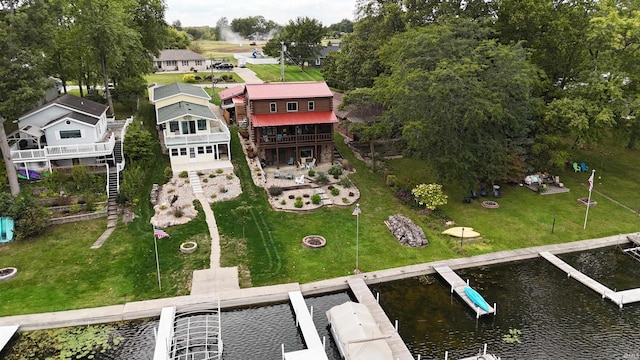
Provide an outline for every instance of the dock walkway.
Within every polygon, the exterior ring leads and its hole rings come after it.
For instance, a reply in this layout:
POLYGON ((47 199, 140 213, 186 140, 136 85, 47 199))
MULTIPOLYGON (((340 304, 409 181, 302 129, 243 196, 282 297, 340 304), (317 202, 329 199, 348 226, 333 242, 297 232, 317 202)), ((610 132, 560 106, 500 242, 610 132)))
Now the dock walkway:
POLYGON ((307 349, 303 350, 285 353, 283 352, 283 360, 327 360, 328 358, 325 351, 323 342, 321 341, 318 333, 310 313, 309 312, 305 301, 300 291, 290 291, 288 295, 296 316, 296 321, 302 333, 307 349))
POLYGON ((19 327, 19 325, 11 325, 9 326, 0 326, 0 351, 2 351, 7 344, 12 338, 17 331, 19 327))
POLYGON ((406 345, 390 321, 382 308, 378 303, 362 278, 349 278, 347 281, 351 290, 356 297, 359 303, 366 305, 369 311, 377 323, 383 335, 387 335, 390 336, 386 340, 390 349, 392 350, 393 358, 395 360, 415 360, 406 345))
POLYGON ((483 315, 490 314, 495 314, 495 307, 489 306, 489 311, 486 311, 476 305, 467 295, 463 289, 469 284, 461 278, 448 266, 439 266, 433 268, 445 281, 451 285, 451 292, 457 293, 460 298, 471 308, 475 311, 478 317, 483 315))
POLYGON ((621 291, 616 291, 612 290, 574 268, 559 258, 549 252, 540 252, 540 256, 542 257, 558 268, 566 273, 570 277, 574 278, 581 283, 599 294, 601 294, 603 298, 608 298, 621 307, 626 304, 632 303, 640 301, 640 288, 621 291))

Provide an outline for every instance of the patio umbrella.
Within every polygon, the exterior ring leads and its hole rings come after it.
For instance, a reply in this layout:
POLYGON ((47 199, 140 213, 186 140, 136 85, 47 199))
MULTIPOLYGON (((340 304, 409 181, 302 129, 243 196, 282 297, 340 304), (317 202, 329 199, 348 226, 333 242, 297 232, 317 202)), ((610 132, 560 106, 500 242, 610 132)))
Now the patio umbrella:
POLYGON ((456 237, 463 238, 461 237, 470 238, 479 237, 480 235, 479 233, 473 230, 473 228, 469 227, 452 227, 442 232, 442 234, 444 234, 456 237))

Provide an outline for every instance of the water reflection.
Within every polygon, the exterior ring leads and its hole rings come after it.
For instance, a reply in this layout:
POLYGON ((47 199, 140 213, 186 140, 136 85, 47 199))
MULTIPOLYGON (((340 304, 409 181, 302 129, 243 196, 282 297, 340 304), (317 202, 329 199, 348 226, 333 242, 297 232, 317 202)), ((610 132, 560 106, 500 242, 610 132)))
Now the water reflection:
MULTIPOLYGON (((444 351, 449 351, 451 360, 474 355, 487 342, 489 351, 507 359, 640 359, 640 337, 636 336, 640 325, 640 304, 627 305, 622 309, 566 275, 542 258, 530 261, 456 271, 464 279, 470 279, 470 283, 491 303, 497 303, 497 316, 485 316, 477 321, 474 313, 455 295, 451 295, 448 285, 436 275, 371 286, 372 291, 381 293, 381 304, 392 322, 398 318, 400 325, 400 334, 416 358, 419 353, 422 359, 444 359, 444 351), (506 343, 503 338, 512 329, 520 330, 519 343, 506 343)), ((281 360, 281 343, 287 352, 304 349, 302 338, 295 325, 293 310, 287 302, 249 308, 223 310, 222 315, 224 350, 223 360, 281 360)), ((640 287, 640 263, 615 248, 588 252, 560 255, 563 260, 609 287, 620 290, 640 287)), ((127 340, 115 349, 97 356, 96 360, 137 359, 153 359, 153 327, 157 326, 157 320, 132 323, 137 325, 119 329, 127 340)), ((314 307, 313 317, 320 335, 327 338, 327 353, 330 360, 339 360, 340 356, 328 330, 325 312, 331 307, 353 299, 346 292, 306 298, 307 304, 314 307)))

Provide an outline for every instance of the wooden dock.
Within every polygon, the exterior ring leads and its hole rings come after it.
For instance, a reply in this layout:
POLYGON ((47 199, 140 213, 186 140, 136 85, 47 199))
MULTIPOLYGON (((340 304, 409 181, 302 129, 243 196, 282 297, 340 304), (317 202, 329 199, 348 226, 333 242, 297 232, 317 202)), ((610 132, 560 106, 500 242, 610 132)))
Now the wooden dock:
POLYGON ((296 317, 296 321, 302 333, 307 349, 285 353, 283 347, 283 360, 328 360, 323 343, 320 338, 310 313, 307 308, 306 303, 300 291, 293 291, 288 293, 296 317))
POLYGON ((176 308, 173 306, 162 308, 158 327, 156 335, 156 341, 153 360, 168 360, 170 352, 173 333, 173 325, 175 317, 176 308))
POLYGON ((382 308, 378 303, 365 282, 360 278, 349 278, 347 281, 351 290, 356 297, 359 303, 366 305, 369 311, 377 323, 383 335, 389 336, 386 340, 392 351, 393 357, 394 360, 414 360, 414 359, 409 350, 382 308))
POLYGON ((586 275, 577 270, 554 255, 548 252, 539 252, 540 256, 544 258, 552 264, 557 267, 568 275, 599 294, 604 298, 608 298, 621 307, 626 304, 632 303, 640 301, 640 288, 621 291, 616 291, 612 290, 586 275))
POLYGON ((19 325, 13 325, 11 326, 0 326, 0 350, 1 352, 4 348, 13 337, 17 331, 19 327, 19 325))
POLYGON ((451 285, 451 293, 455 292, 467 305, 475 311, 478 317, 483 315, 490 314, 495 314, 495 306, 489 306, 489 311, 486 311, 476 305, 467 295, 464 290, 465 287, 468 286, 467 282, 458 276, 450 267, 446 266, 440 266, 438 267, 434 267, 434 269, 445 281, 451 285))

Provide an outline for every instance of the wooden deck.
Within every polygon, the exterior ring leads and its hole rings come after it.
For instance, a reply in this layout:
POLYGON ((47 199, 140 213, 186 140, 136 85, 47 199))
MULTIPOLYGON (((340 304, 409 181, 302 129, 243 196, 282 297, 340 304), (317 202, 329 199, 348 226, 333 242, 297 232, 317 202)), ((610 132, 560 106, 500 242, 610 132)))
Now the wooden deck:
POLYGON ((302 333, 307 348, 308 349, 285 353, 283 348, 283 359, 288 360, 328 360, 323 343, 320 338, 310 313, 309 312, 305 301, 300 291, 293 291, 288 293, 290 300, 296 316, 296 321, 302 333))
POLYGON ((439 267, 434 267, 434 269, 445 281, 451 285, 451 292, 455 292, 467 305, 475 311, 478 317, 483 315, 490 314, 495 314, 495 307, 489 306, 489 311, 486 311, 477 306, 467 295, 464 290, 464 288, 469 285, 461 278, 450 268, 447 266, 441 266, 439 267))
POLYGON ((552 264, 564 272, 570 277, 574 278, 581 283, 599 294, 604 298, 608 298, 621 307, 626 304, 632 303, 640 301, 640 288, 621 291, 616 291, 612 290, 577 270, 554 255, 548 252, 539 252, 540 256, 544 258, 552 264))
POLYGON ((409 351, 409 350, 382 308, 377 302, 366 283, 360 278, 350 278, 347 281, 350 288, 356 297, 359 303, 366 305, 369 311, 377 323, 383 335, 389 336, 386 340, 392 351, 393 357, 394 360, 415 360, 409 351))
POLYGON ((17 331, 19 327, 19 325, 13 325, 11 326, 0 326, 0 351, 2 351, 9 341, 10 341, 17 331))

